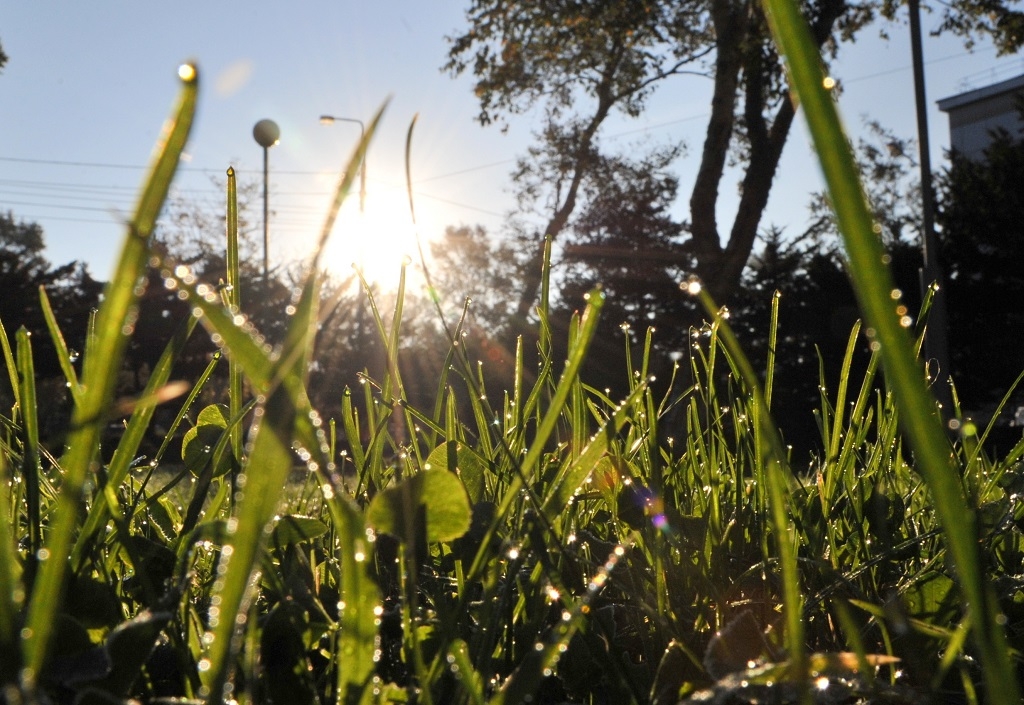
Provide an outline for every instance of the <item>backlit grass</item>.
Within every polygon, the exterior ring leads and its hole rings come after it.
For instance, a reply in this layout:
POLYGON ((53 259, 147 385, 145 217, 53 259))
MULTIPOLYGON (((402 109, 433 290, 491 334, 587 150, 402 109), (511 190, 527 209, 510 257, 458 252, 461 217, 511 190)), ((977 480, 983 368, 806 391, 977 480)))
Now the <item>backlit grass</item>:
MULTIPOLYGON (((188 135, 199 89, 194 67, 183 68, 181 96, 142 190, 116 272, 77 361, 49 312, 51 341, 0 331, 13 404, 0 423, 0 678, 5 702, 174 702, 673 703, 692 695, 759 702, 918 702, 927 697, 1015 703, 1024 612, 1021 443, 1003 458, 986 453, 983 435, 949 435, 928 392, 913 333, 900 325, 859 184, 814 56, 805 55, 799 18, 785 0, 770 0, 772 19, 814 134, 844 235, 865 322, 853 330, 843 375, 831 388, 821 379, 822 454, 810 464, 791 458, 771 404, 779 322, 775 311, 767 369, 754 369, 722 314, 693 281, 679 295, 700 295, 709 313, 671 382, 650 380, 651 333, 636 351, 626 398, 612 398, 580 377, 605 300, 599 289, 591 292, 570 327, 566 359, 554 360, 544 288, 537 349, 516 348, 511 390, 489 399, 481 366, 467 355, 460 322, 439 321, 450 341, 432 405, 424 409, 406 399, 401 363, 405 277, 390 311, 371 301, 373 323, 388 356, 380 377, 353 381, 337 419, 321 419, 309 403, 305 384, 318 329, 338 301, 324 295, 316 254, 293 306, 283 343, 270 350, 249 321, 238 274, 237 205, 232 172, 227 180, 227 281, 207 282, 150 248, 152 231, 188 135), (170 341, 138 399, 114 400, 115 386, 146 266, 156 266, 193 312, 170 341), (54 345, 74 408, 64 448, 40 443, 32 345, 54 345), (174 383, 174 364, 193 335, 210 335, 221 349, 198 379, 174 383), (159 403, 179 410, 162 447, 143 459, 139 449, 159 403), (215 403, 200 402, 204 388, 226 364, 227 392, 215 403), (862 333, 878 345, 868 366, 855 370, 853 351, 862 333), (102 430, 124 418, 113 452, 101 453, 102 430), (182 453, 169 458, 170 439, 180 437, 182 453)), ((344 169, 320 239, 321 252, 380 118, 378 113, 344 169)))

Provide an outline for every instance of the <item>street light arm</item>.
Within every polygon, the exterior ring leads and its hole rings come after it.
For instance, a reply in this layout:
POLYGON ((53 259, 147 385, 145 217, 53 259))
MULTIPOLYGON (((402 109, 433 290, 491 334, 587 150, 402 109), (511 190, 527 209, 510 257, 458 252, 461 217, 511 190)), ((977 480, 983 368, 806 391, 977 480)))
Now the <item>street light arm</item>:
MULTIPOLYGON (((362 142, 365 138, 365 127, 364 122, 358 119, 324 114, 319 117, 321 124, 329 125, 338 122, 347 122, 359 125, 360 129, 360 141, 362 142)), ((365 212, 366 190, 366 157, 364 153, 360 167, 360 213, 365 212)))

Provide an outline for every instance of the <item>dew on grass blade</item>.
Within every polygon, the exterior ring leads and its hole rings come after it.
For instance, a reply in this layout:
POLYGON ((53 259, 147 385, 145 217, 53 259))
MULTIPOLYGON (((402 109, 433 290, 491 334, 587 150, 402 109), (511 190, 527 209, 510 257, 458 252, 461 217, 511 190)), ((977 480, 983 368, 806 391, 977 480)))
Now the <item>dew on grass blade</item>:
POLYGON ((691 276, 685 281, 680 283, 679 288, 692 296, 696 296, 700 294, 702 290, 702 285, 700 279, 695 276, 691 276))

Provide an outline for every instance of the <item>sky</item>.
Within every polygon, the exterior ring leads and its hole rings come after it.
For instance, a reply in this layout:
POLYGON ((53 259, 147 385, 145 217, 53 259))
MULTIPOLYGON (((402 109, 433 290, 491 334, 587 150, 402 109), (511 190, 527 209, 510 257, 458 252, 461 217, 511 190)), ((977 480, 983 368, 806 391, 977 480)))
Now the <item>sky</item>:
MULTIPOLYGON (((514 203, 508 174, 530 142, 537 115, 514 117, 507 132, 475 122, 478 109, 469 77, 454 78, 442 71, 450 37, 465 27, 465 2, 437 0, 303 0, 299 2, 182 0, 161 4, 122 0, 41 3, 12 0, 0 4, 0 42, 10 60, 0 76, 0 210, 43 225, 50 262, 84 261, 97 278, 109 277, 149 157, 178 91, 177 66, 195 60, 200 72, 200 102, 186 161, 174 184, 178 199, 212 210, 224 201, 215 182, 233 165, 241 181, 262 184, 262 150, 252 138, 252 125, 267 117, 280 125, 281 142, 270 149, 270 266, 306 257, 324 219, 337 177, 360 134, 353 122, 319 123, 325 113, 365 122, 388 100, 387 111, 367 157, 367 214, 359 217, 356 199, 347 204, 332 239, 329 262, 343 272, 366 251, 402 252, 408 241, 390 240, 390 233, 412 234, 405 191, 404 158, 407 130, 418 114, 410 155, 419 233, 429 239, 449 225, 478 224, 497 234, 514 203)), ((855 45, 845 46, 832 72, 844 88, 839 107, 853 136, 860 134, 865 118, 875 119, 904 138, 915 135, 914 98, 906 24, 888 28, 892 39, 885 42, 870 28, 855 45)), ((683 195, 693 183, 710 97, 710 81, 696 76, 665 82, 638 120, 615 120, 603 134, 617 148, 684 140, 689 150, 676 166, 683 195)), ((942 168, 949 142, 947 118, 934 107, 938 99, 1024 73, 1024 59, 1002 58, 984 41, 969 54, 957 39, 928 37, 924 45, 933 167, 942 168)), ((808 193, 821 189, 821 179, 801 121, 790 136, 764 221, 798 232, 807 219, 808 193)), ((731 196, 722 200, 720 220, 730 222, 731 196)), ((938 20, 924 16, 924 29, 934 28, 938 20)))

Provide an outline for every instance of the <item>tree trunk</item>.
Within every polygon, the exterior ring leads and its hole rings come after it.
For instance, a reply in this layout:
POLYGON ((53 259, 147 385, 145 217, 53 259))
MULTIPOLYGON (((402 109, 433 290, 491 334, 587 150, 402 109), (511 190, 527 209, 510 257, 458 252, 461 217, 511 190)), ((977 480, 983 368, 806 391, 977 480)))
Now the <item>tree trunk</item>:
POLYGON ((598 104, 593 115, 582 132, 573 159, 569 186, 565 198, 546 225, 542 237, 538 238, 537 248, 525 270, 522 290, 513 322, 514 333, 527 324, 529 316, 536 302, 543 276, 543 262, 544 242, 547 237, 556 238, 565 229, 574 210, 579 189, 589 168, 594 135, 608 116, 616 98, 611 91, 612 81, 618 68, 618 59, 616 55, 604 69, 602 84, 597 88, 598 104))
POLYGON ((716 38, 716 51, 714 87, 709 121, 700 164, 690 201, 692 242, 690 246, 700 260, 714 259, 721 251, 716 215, 720 185, 734 128, 736 96, 742 62, 742 47, 747 31, 745 16, 745 5, 738 5, 730 0, 713 0, 711 12, 716 38))
MULTIPOLYGON (((795 106, 789 97, 782 99, 769 128, 765 116, 764 56, 759 45, 749 49, 741 59, 743 72, 746 78, 744 112, 750 150, 748 166, 741 185, 741 198, 726 247, 718 252, 711 252, 698 246, 694 251, 698 259, 698 272, 715 298, 723 303, 729 300, 739 287, 743 272, 750 257, 764 210, 767 205, 774 177, 795 116, 795 106)), ((819 50, 831 35, 833 25, 846 8, 845 0, 823 0, 811 20, 812 35, 819 50)), ((697 223, 698 212, 691 207, 695 240, 699 228, 707 228, 706 222, 697 223)), ((721 180, 726 145, 715 176, 721 180)), ((763 17, 756 19, 763 24, 763 17)))

